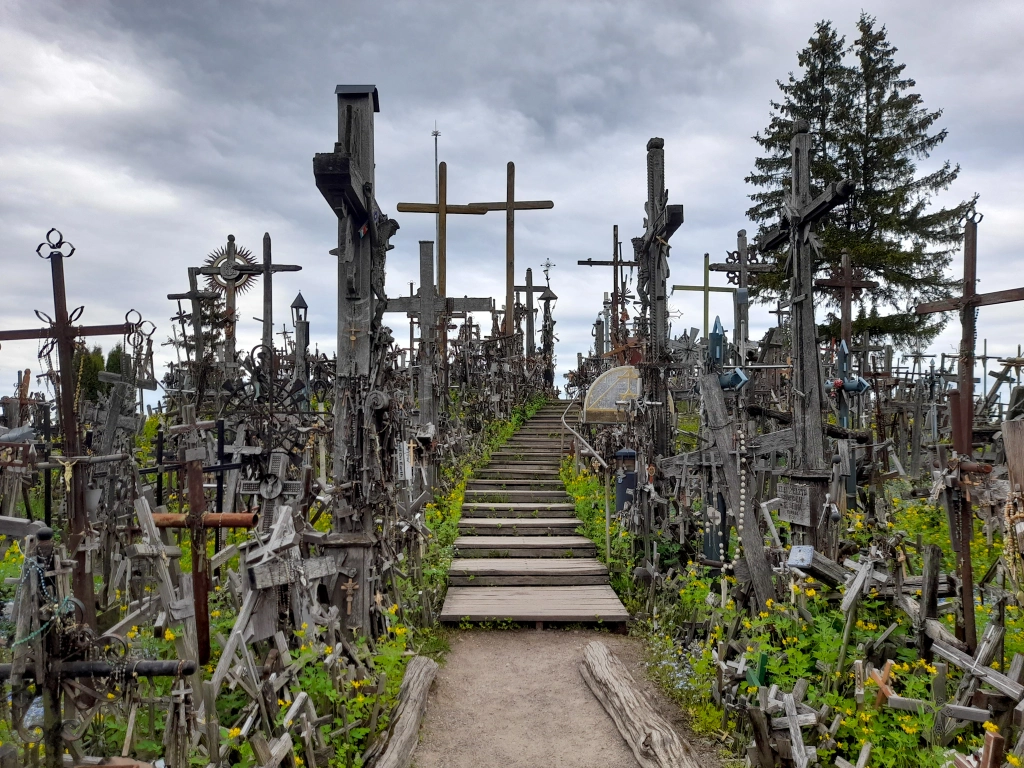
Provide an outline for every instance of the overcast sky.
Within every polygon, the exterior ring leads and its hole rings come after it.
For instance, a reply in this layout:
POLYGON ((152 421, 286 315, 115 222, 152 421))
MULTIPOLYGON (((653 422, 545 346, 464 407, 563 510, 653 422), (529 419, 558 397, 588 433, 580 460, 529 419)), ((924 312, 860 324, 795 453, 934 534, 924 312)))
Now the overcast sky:
MULTIPOLYGON (((825 14, 852 40, 860 8, 880 17, 928 108, 941 108, 949 138, 934 158, 963 166, 950 200, 980 192, 979 291, 1024 285, 1022 201, 1024 190, 1024 61, 1024 13, 1019 2, 831 2, 451 2, 53 2, 49 0, 0 0, 0 328, 35 327, 34 309, 53 312, 48 269, 33 251, 49 227, 59 227, 78 250, 66 264, 69 306, 87 305, 82 323, 118 322, 131 307, 156 323, 161 341, 170 334, 168 292, 187 290, 187 266, 196 266, 231 233, 257 253, 265 230, 273 236, 275 261, 302 265, 303 271, 275 277, 278 331, 298 290, 309 302, 313 343, 333 352, 336 295, 335 218, 313 183, 313 153, 331 151, 336 137, 335 84, 376 83, 382 109, 376 117, 376 194, 381 207, 401 223, 387 266, 389 295, 404 293, 416 275, 417 241, 434 237, 433 216, 394 213, 398 201, 433 201, 433 123, 440 129, 440 158, 448 162, 450 202, 503 199, 507 161, 517 165, 517 198, 554 200, 554 209, 517 215, 517 273, 552 261, 560 372, 591 344, 590 330, 611 272, 576 266, 576 259, 609 257, 613 223, 626 244, 642 231, 647 139, 664 137, 670 202, 684 204, 686 222, 672 239, 671 282, 700 283, 703 252, 720 261, 747 223, 746 176, 758 149, 750 137, 766 125, 776 82, 796 67, 796 54, 825 14)), ((495 296, 503 303, 504 216, 452 217, 449 226, 449 295, 495 296)), ((978 333, 995 353, 1017 352, 1023 307, 982 308, 978 333)), ((16 367, 37 369, 35 342, 7 342, 0 351, 0 394, 12 392, 16 367)), ((258 342, 259 289, 241 302, 240 349, 258 342)), ((700 296, 676 293, 674 329, 702 325, 700 296)), ((956 323, 936 343, 936 351, 953 351, 959 331, 956 323)), ((752 336, 775 320, 764 308, 754 308, 752 336)), ((729 325, 730 301, 722 297, 712 307, 729 325)))

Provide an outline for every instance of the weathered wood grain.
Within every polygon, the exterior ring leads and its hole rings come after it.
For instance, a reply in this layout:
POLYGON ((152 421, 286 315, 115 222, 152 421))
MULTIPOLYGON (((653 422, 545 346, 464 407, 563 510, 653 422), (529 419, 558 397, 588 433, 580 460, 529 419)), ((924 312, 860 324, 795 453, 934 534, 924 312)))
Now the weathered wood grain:
POLYGON ((691 747, 677 735, 668 722, 658 713, 639 690, 627 669, 602 643, 595 641, 587 645, 580 668, 581 674, 596 697, 611 717, 642 768, 700 768, 700 764, 691 747))
POLYGON ((373 764, 373 768, 409 768, 418 742, 419 728, 426 709, 429 690, 438 670, 438 664, 427 657, 417 656, 410 661, 406 669, 399 693, 399 704, 391 720, 394 724, 390 731, 386 749, 379 759, 373 764))

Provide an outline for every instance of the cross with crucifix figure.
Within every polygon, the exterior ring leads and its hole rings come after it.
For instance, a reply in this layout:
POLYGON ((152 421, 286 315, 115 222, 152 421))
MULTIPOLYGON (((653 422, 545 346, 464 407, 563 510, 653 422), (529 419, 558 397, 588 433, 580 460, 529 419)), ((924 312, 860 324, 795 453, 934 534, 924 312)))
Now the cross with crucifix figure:
POLYGON ((824 279, 816 279, 813 284, 817 287, 828 287, 841 289, 841 328, 840 339, 852 346, 852 304, 855 292, 865 288, 876 288, 880 285, 875 281, 855 279, 849 252, 844 250, 842 254, 841 266, 837 275, 833 277, 824 279))
POLYGON ((819 195, 811 200, 810 176, 811 138, 808 121, 799 119, 794 122, 790 146, 792 169, 791 190, 780 226, 766 233, 759 243, 759 251, 764 253, 788 243, 790 250, 788 264, 791 271, 791 308, 795 444, 790 483, 799 486, 800 503, 809 507, 810 525, 797 532, 800 542, 824 549, 830 539, 827 525, 819 524, 830 479, 830 473, 825 464, 823 409, 824 396, 814 311, 814 257, 811 228, 832 210, 846 201, 855 189, 853 181, 845 180, 831 184, 819 195))
POLYGON ((507 165, 507 185, 506 200, 502 202, 471 203, 470 207, 493 211, 505 210, 506 214, 506 293, 505 336, 515 335, 514 301, 515 279, 514 232, 515 210, 536 210, 553 208, 553 202, 549 200, 535 201, 515 201, 515 164, 510 161, 507 165))
POLYGON ((672 292, 679 291, 698 291, 704 293, 703 310, 703 330, 704 338, 708 339, 709 329, 710 294, 713 292, 734 293, 738 292, 736 287, 719 287, 710 285, 710 275, 711 267, 709 254, 704 253, 704 280, 703 285, 672 285, 672 292))
POLYGON ((129 323, 89 326, 73 326, 85 309, 80 307, 69 314, 65 292, 64 259, 71 257, 76 249, 55 229, 51 229, 36 250, 38 256, 50 261, 54 308, 53 320, 40 311, 35 314, 51 324, 49 328, 26 330, 0 331, 0 341, 35 339, 49 339, 42 354, 56 346, 59 363, 59 410, 63 443, 63 462, 70 464, 71 480, 68 498, 68 516, 71 534, 68 550, 76 559, 73 574, 74 596, 82 603, 85 623, 96 629, 96 609, 93 579, 86 562, 87 552, 79 546, 85 543, 89 524, 85 500, 85 465, 80 463, 82 448, 76 409, 75 371, 72 363, 76 345, 75 338, 82 336, 127 335, 136 327, 129 323))
MULTIPOLYGON (((982 217, 973 211, 965 220, 963 292, 961 296, 917 305, 915 312, 919 315, 959 310, 962 330, 957 369, 958 388, 949 392, 950 416, 954 449, 959 456, 961 469, 966 465, 973 465, 973 434, 975 410, 974 383, 976 320, 976 309, 980 307, 1024 300, 1024 288, 1016 288, 980 294, 976 292, 977 272, 977 227, 982 217)), ((973 578, 970 545, 973 535, 973 521, 972 502, 969 494, 957 491, 955 501, 959 508, 960 542, 954 541, 957 558, 957 569, 962 581, 964 639, 973 651, 977 643, 974 619, 973 578)))

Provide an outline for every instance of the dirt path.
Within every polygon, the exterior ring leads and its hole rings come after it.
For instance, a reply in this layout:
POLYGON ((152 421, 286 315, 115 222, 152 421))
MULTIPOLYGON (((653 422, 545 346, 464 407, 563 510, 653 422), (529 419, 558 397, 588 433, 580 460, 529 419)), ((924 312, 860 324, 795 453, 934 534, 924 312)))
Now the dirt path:
MULTIPOLYGON (((657 709, 679 729, 679 712, 644 676, 637 639, 589 631, 534 630, 478 631, 454 632, 446 664, 439 671, 429 702, 413 764, 417 768, 536 768, 539 764, 569 768, 637 768, 636 761, 610 718, 585 684, 578 670, 584 646, 597 638, 608 645, 652 699, 657 709)), ((695 749, 710 755, 703 765, 713 768, 719 764, 709 751, 694 742, 695 749)))

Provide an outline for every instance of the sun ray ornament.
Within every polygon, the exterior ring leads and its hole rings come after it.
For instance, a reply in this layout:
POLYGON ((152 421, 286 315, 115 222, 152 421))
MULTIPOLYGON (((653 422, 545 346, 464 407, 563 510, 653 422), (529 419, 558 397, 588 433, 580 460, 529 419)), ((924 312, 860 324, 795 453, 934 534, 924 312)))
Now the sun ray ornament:
POLYGON ((258 273, 246 273, 234 278, 230 276, 230 270, 235 264, 242 263, 252 266, 257 266, 257 259, 248 248, 235 244, 234 264, 229 267, 228 245, 223 245, 213 251, 206 257, 205 266, 217 269, 218 273, 205 273, 208 289, 225 293, 228 287, 228 281, 233 282, 236 293, 243 294, 252 288, 258 276, 258 273))

